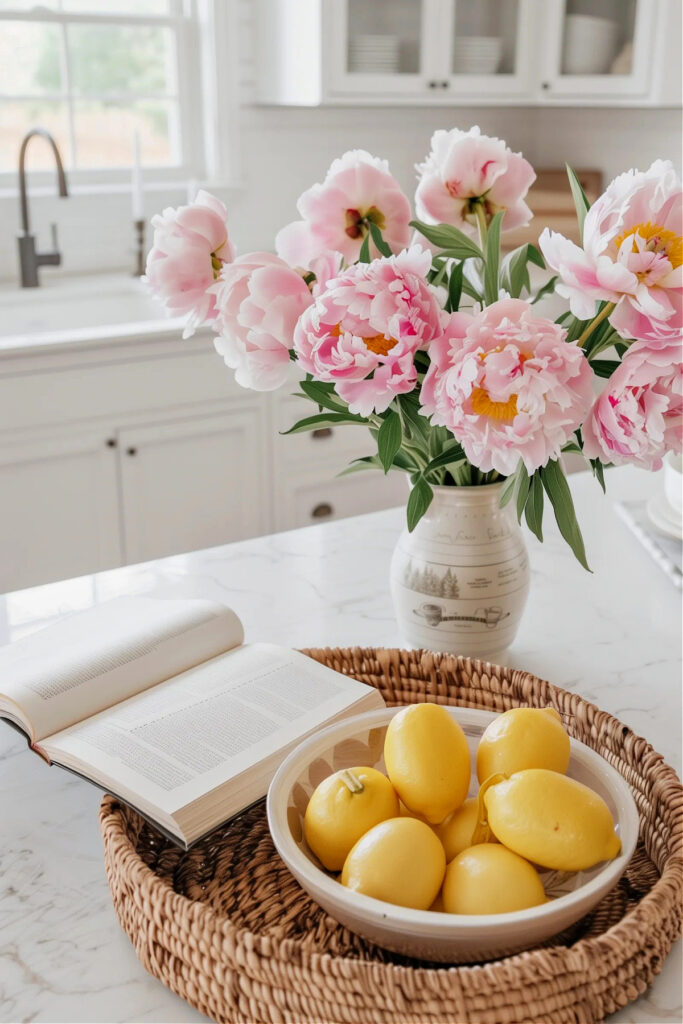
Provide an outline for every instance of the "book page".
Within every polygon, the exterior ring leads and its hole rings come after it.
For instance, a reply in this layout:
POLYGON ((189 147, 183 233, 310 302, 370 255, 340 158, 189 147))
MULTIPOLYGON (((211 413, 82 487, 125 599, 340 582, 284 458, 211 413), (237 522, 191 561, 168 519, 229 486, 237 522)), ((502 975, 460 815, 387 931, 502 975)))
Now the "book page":
POLYGON ((41 741, 52 732, 56 732, 240 644, 243 639, 242 625, 234 612, 219 603, 203 600, 136 596, 118 598, 73 615, 0 649, 0 693, 8 705, 17 705, 31 724, 33 742, 41 741))
POLYGON ((374 689, 347 678, 294 651, 266 644, 244 645, 52 737, 44 747, 56 762, 65 757, 96 766, 98 778, 105 776, 168 813, 172 814, 348 708, 374 689))

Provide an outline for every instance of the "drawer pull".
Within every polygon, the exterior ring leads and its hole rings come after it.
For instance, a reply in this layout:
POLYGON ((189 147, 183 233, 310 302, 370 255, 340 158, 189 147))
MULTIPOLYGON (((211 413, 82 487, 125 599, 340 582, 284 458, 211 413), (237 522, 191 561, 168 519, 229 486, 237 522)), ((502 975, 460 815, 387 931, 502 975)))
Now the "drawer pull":
POLYGON ((333 434, 332 428, 326 427, 324 428, 320 428, 313 430, 311 435, 314 440, 321 440, 330 438, 333 434))
POLYGON ((131 446, 127 448, 126 452, 128 456, 135 456, 137 453, 137 448, 133 446, 131 446))
POLYGON ((319 519, 321 518, 325 518, 333 514, 334 510, 330 504, 326 502, 321 502, 314 507, 311 512, 311 517, 319 519))

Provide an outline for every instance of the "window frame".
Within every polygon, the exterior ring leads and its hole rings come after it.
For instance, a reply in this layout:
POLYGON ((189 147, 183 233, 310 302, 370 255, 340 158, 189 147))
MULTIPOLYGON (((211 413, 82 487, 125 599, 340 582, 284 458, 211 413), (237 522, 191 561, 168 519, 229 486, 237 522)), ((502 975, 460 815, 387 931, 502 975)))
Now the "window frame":
MULTIPOLYGON (((190 73, 193 58, 200 65, 200 36, 196 0, 169 0, 169 12, 165 15, 106 12, 101 13, 54 10, 37 5, 27 9, 12 8, 0 10, 0 29, 3 21, 18 21, 57 25, 64 33, 68 24, 143 26, 169 27, 174 33, 175 62, 173 67, 175 94, 170 97, 177 105, 180 162, 166 165, 142 164, 145 189, 179 184, 205 177, 204 145, 202 117, 195 114, 203 108, 199 75, 190 73)), ((132 166, 127 165, 116 167, 83 168, 79 167, 66 168, 70 190, 86 192, 129 191, 132 166)), ((29 149, 26 170, 36 191, 53 191, 54 170, 32 170, 29 149)), ((6 99, 40 99, 63 102, 70 108, 74 98, 67 81, 67 89, 37 97, 31 96, 0 94, 0 104, 6 99)), ((18 150, 16 151, 17 168, 0 172, 0 195, 18 192, 18 150)), ((69 132, 73 146, 73 112, 68 108, 69 132)), ((155 98, 150 95, 131 92, 130 99, 155 98)), ((112 94, 101 93, 88 98, 111 98, 112 94)))

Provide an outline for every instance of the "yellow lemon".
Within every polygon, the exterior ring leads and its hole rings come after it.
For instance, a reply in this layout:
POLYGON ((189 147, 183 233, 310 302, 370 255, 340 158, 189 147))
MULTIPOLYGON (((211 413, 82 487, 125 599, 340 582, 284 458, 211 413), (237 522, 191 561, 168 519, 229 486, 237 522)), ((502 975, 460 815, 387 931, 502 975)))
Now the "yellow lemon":
POLYGON ((304 821, 304 834, 309 847, 329 871, 340 871, 349 852, 358 839, 376 824, 399 814, 399 801, 391 783, 382 773, 371 767, 358 767, 339 771, 322 781, 312 794, 306 809, 304 821))
POLYGON ((396 905, 426 910, 434 903, 442 883, 446 866, 445 856, 442 844, 428 825, 412 817, 396 817, 374 826, 354 845, 344 864, 341 879, 342 884, 355 891, 396 905))
POLYGON ((562 725, 560 716, 555 709, 514 708, 500 715, 490 723, 481 737, 477 751, 476 765, 478 779, 481 784, 493 774, 499 772, 508 775, 529 768, 544 768, 565 774, 568 768, 570 756, 570 744, 569 737, 562 725))
MULTIPOLYGON (((478 822, 479 803, 477 796, 468 799, 439 825, 434 826, 434 831, 441 841, 444 847, 447 862, 451 861, 456 855, 472 845, 473 835, 478 822)), ((496 837, 491 837, 488 842, 497 842, 496 837)))
POLYGON ((446 912, 457 914, 492 914, 512 912, 539 905, 547 901, 539 874, 535 868, 524 859, 501 845, 485 843, 468 848, 457 855, 447 867, 442 889, 443 905, 446 912))
POLYGON ((403 802, 409 810, 421 815, 431 824, 438 824, 465 801, 470 781, 470 759, 468 745, 462 728, 443 706, 430 703, 409 705, 395 715, 388 727, 385 739, 384 756, 388 776, 403 802))
POLYGON ((576 871, 586 869, 601 861, 614 858, 619 853, 621 846, 609 808, 602 798, 588 787, 571 778, 546 769, 526 769, 489 788, 484 797, 488 820, 497 837, 505 846, 531 861, 544 867, 557 870, 576 871))

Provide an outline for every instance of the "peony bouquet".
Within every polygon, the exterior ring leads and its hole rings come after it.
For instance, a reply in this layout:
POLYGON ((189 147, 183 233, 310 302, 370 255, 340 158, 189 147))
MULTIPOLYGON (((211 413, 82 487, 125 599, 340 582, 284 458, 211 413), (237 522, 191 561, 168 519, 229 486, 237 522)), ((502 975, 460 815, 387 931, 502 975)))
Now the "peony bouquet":
POLYGON ((155 238, 147 263, 147 281, 175 315, 187 315, 186 337, 200 324, 210 322, 217 333, 215 345, 241 386, 266 391, 286 385, 292 361, 299 366, 300 394, 317 408, 288 432, 348 424, 366 424, 374 443, 372 451, 343 472, 395 469, 409 475, 412 485, 407 507, 408 529, 413 529, 432 502, 434 486, 481 486, 505 479, 500 504, 515 501, 517 513, 540 540, 546 495, 563 536, 586 569, 586 554, 561 460, 562 453, 582 454, 604 490, 604 466, 629 463, 656 470, 667 450, 682 451, 682 389, 683 261, 681 185, 670 162, 657 161, 646 171, 630 171, 617 177, 591 207, 573 171, 567 168, 582 240, 581 246, 545 228, 538 241, 502 255, 500 237, 533 217, 525 198, 536 174, 523 156, 474 129, 435 132, 427 159, 418 166, 415 214, 385 162, 361 150, 347 152, 297 201, 300 217, 277 234, 275 255, 263 251, 236 256, 228 235, 224 205, 204 191, 191 204, 153 218, 155 238), (569 301, 569 310, 554 321, 542 315, 537 303, 554 290, 569 301), (545 270, 542 287, 531 284, 545 270))

